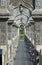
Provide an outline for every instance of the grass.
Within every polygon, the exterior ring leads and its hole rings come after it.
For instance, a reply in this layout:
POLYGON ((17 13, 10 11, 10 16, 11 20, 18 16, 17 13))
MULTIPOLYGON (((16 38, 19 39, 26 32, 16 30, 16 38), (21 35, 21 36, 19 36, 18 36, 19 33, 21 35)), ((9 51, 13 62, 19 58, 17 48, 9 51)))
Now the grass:
POLYGON ((20 38, 23 39, 24 38, 24 34, 20 34, 20 38))
POLYGON ((25 29, 21 28, 20 33, 20 38, 23 39, 24 37, 24 30, 25 29))

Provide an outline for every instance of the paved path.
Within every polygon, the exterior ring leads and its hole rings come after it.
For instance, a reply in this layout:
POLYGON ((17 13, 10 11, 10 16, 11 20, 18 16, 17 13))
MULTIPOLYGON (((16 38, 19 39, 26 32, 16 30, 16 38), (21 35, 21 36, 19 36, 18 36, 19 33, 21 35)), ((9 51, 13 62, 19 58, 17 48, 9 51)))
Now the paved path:
POLYGON ((29 59, 27 59, 30 57, 28 53, 28 58, 27 56, 25 45, 24 40, 20 40, 17 51, 15 58, 14 65, 33 65, 32 62, 31 63, 29 59))

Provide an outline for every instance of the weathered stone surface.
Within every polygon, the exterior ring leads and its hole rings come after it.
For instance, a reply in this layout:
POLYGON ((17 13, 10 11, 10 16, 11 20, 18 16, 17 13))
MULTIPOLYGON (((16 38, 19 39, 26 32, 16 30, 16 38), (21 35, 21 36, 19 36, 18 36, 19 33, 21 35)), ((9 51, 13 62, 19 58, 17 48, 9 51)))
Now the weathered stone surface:
POLYGON ((39 45, 40 43, 40 23, 36 22, 35 23, 35 32, 34 30, 35 36, 35 44, 39 45))
POLYGON ((39 9, 42 8, 42 0, 35 0, 35 8, 39 9))
POLYGON ((0 7, 0 15, 9 15, 9 10, 8 12, 7 8, 2 7, 1 9, 0 7))
POLYGON ((2 23, 4 22, 0 22, 0 43, 5 44, 6 42, 6 22, 2 23))
MULTIPOLYGON (((20 5, 18 4, 24 1, 21 0, 9 0, 12 2, 10 3, 14 3, 12 4, 16 6, 18 5, 20 5)), ((31 4, 32 6, 32 0, 24 0, 25 3, 23 4, 27 4, 25 5, 30 7, 31 4), (30 5, 28 5, 29 2, 30 5)))
POLYGON ((35 9, 34 11, 33 9, 32 16, 34 18, 40 18, 38 19, 42 18, 42 9, 35 9))

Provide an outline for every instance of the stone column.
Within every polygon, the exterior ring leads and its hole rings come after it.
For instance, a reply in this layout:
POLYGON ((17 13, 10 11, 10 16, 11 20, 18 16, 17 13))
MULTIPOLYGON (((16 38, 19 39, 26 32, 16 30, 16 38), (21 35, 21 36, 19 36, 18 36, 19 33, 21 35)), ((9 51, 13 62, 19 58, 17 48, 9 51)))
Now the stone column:
MULTIPOLYGON (((39 53, 41 48, 42 49, 42 43, 41 44, 42 36, 41 35, 42 35, 42 33, 41 33, 42 29, 41 28, 42 26, 41 26, 41 22, 42 22, 42 8, 41 8, 41 3, 42 3, 41 0, 37 0, 35 2, 36 5, 35 5, 35 10, 32 12, 32 17, 34 20, 35 21, 35 24, 34 24, 34 44, 35 44, 35 48, 39 53), (37 4, 39 2, 39 4, 37 4), (39 1, 37 2, 37 1, 39 1), (41 3, 40 2, 41 2, 41 3)), ((36 56, 36 53, 35 53, 35 56, 36 56)))
POLYGON ((26 27, 24 25, 24 33, 26 36, 26 27))
POLYGON ((34 46, 34 21, 31 16, 29 20, 30 21, 31 27, 31 41, 34 46))
POLYGON ((10 16, 8 22, 8 57, 9 65, 11 63, 12 65, 13 59, 13 47, 12 36, 12 26, 14 19, 12 16, 10 16))
POLYGON ((28 24, 26 27, 26 34, 25 34, 28 38, 28 24))
POLYGON ((29 20, 28 26, 29 30, 28 29, 29 34, 27 35, 29 35, 29 39, 31 42, 31 25, 29 20))
POLYGON ((19 36, 19 27, 18 29, 18 38, 19 36))
POLYGON ((2 65, 6 65, 7 61, 7 21, 9 17, 9 11, 5 8, 0 8, 0 50, 1 48, 3 52, 2 53, 2 65))
POLYGON ((13 26, 13 44, 14 50, 13 48, 14 53, 13 51, 14 58, 15 58, 18 45, 19 41, 19 31, 18 27, 14 22, 12 26, 13 26))
POLYGON ((26 31, 28 33, 26 33, 28 40, 29 38, 29 26, 28 24, 26 31))

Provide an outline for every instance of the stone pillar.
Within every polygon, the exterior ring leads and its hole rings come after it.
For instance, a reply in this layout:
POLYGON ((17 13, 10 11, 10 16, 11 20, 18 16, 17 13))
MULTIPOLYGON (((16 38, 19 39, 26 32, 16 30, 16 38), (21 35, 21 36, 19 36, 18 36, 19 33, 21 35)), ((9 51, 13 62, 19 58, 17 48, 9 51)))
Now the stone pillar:
POLYGON ((14 20, 13 16, 10 16, 8 22, 8 60, 9 64, 12 64, 13 60, 13 47, 12 36, 12 25, 14 20))
POLYGON ((29 25, 27 25, 26 30, 26 35, 29 40, 29 25))
POLYGON ((19 26, 18 28, 18 38, 19 36, 19 26))
POLYGON ((31 16, 29 20, 30 21, 31 27, 31 41, 34 46, 34 21, 31 16))
POLYGON ((29 38, 29 24, 28 27, 28 31, 27 36, 28 34, 28 40, 29 38))
MULTIPOLYGON (((41 28, 42 28, 41 24, 42 25, 42 8, 41 8, 41 5, 40 2, 41 2, 41 0, 39 0, 39 5, 37 6, 37 8, 35 8, 35 10, 32 12, 32 17, 34 19, 35 22, 35 24, 34 24, 34 44, 35 44, 35 48, 37 51, 40 52, 40 49, 42 49, 42 43, 41 44, 42 36, 41 35, 42 35, 42 29, 41 28), (40 7, 39 6, 40 5, 40 7)), ((37 3, 36 1, 35 3, 37 3)), ((37 0, 36 0, 37 1, 37 0)), ((36 6, 36 5, 35 6, 36 6)))
POLYGON ((9 11, 5 8, 0 8, 0 50, 1 48, 3 52, 2 53, 2 65, 6 65, 7 61, 7 21, 9 17, 9 11))
POLYGON ((26 34, 26 27, 24 25, 24 34, 26 34))
POLYGON ((16 44, 17 43, 18 43, 19 39, 19 28, 14 22, 13 26, 14 34, 15 34, 13 39, 13 43, 15 40, 16 43, 14 43, 15 45, 14 46, 18 45, 16 44), (18 41, 16 41, 16 40, 17 40, 18 41))
POLYGON ((28 23, 28 29, 29 35, 28 33, 29 37, 30 42, 31 40, 31 25, 29 20, 28 23))
POLYGON ((18 45, 19 41, 19 31, 18 27, 14 22, 12 26, 13 26, 13 40, 12 38, 13 44, 13 46, 14 50, 13 48, 14 53, 13 51, 14 58, 15 58, 18 45))

